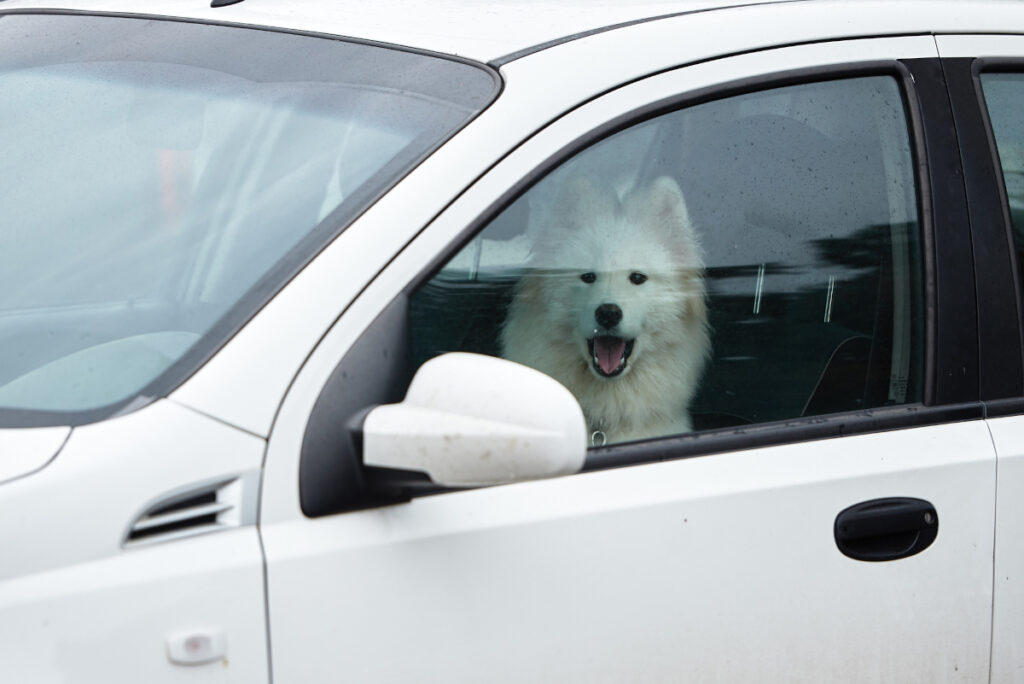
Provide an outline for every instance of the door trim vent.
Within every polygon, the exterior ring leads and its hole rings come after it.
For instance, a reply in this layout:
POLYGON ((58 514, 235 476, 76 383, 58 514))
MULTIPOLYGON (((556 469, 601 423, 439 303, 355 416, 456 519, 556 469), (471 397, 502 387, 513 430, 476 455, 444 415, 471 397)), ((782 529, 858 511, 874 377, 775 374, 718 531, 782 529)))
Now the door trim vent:
POLYGON ((252 471, 231 477, 194 484, 165 494, 145 508, 127 529, 122 541, 122 547, 126 548, 165 542, 254 524, 256 519, 257 498, 259 482, 259 471, 252 471))

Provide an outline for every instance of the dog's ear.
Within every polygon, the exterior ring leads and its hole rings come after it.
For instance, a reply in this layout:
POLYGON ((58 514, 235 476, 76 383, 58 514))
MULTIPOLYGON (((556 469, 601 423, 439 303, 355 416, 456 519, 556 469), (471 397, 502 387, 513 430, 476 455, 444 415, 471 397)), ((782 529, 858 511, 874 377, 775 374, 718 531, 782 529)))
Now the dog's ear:
POLYGON ((648 190, 645 204, 651 218, 655 219, 659 225, 675 230, 680 226, 690 227, 689 215, 682 192, 675 180, 668 176, 660 176, 651 183, 648 190))
POLYGON ((644 223, 656 230, 660 231, 669 246, 681 257, 682 263, 698 267, 702 265, 702 257, 698 239, 691 223, 683 194, 677 182, 669 176, 661 176, 650 183, 645 191, 634 192, 629 199, 629 210, 640 214, 644 223))

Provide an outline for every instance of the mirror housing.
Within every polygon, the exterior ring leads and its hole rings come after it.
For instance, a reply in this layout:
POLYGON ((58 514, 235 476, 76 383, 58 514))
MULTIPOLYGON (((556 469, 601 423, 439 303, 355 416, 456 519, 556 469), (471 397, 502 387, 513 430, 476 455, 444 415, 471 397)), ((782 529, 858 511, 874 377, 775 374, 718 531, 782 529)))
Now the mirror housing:
POLYGON ((495 357, 461 352, 441 355, 423 364, 415 375, 402 403, 379 406, 369 411, 362 424, 363 466, 425 473, 434 484, 446 487, 461 487, 494 485, 573 474, 582 468, 587 451, 587 430, 582 411, 574 396, 556 380, 529 367, 495 357))

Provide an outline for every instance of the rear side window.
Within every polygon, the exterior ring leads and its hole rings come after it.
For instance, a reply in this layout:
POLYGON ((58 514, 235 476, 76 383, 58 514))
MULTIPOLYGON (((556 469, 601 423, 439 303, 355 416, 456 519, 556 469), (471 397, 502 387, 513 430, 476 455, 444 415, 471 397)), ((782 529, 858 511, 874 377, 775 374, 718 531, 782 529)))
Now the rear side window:
POLYGON ((1019 273, 1024 273, 1024 185, 1024 74, 1004 73, 987 73, 980 76, 994 136, 997 145, 1012 222, 1013 238, 1019 273))
POLYGON ((594 445, 913 402, 922 397, 922 310, 919 229, 911 147, 901 91, 894 77, 872 76, 781 87, 703 103, 642 121, 583 150, 540 180, 488 224, 411 297, 409 316, 414 365, 446 351, 471 351, 502 356, 535 367, 566 384, 582 405, 594 445))

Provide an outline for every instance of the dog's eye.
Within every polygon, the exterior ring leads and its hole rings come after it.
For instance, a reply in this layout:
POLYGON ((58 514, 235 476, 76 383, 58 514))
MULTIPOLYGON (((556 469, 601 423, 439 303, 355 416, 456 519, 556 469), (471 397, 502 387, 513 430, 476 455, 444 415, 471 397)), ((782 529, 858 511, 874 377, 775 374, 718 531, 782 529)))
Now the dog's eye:
POLYGON ((639 285, 645 282, 648 278, 645 274, 638 272, 633 272, 629 275, 629 279, 634 285, 639 285))
POLYGON ((585 283, 591 284, 596 281, 596 274, 593 272, 587 272, 580 275, 580 279, 585 283))

